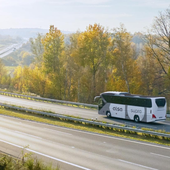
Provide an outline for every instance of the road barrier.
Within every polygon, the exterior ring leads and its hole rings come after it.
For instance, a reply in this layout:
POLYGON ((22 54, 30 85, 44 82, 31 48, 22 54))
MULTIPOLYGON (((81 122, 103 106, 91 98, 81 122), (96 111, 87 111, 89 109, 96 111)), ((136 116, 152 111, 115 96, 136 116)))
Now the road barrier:
POLYGON ((31 96, 25 95, 14 93, 7 92, 1 91, 0 90, 0 94, 3 95, 14 97, 20 98, 24 99, 35 100, 46 102, 51 102, 63 104, 75 106, 82 107, 95 108, 99 107, 97 105, 82 103, 68 101, 60 100, 46 98, 31 96))
POLYGON ((123 126, 116 125, 107 123, 97 122, 99 121, 93 121, 92 119, 92 121, 84 119, 80 119, 63 115, 51 113, 46 112, 42 111, 34 110, 25 108, 21 108, 16 106, 7 105, 7 104, 0 103, 0 106, 8 109, 18 110, 21 111, 33 113, 43 115, 50 117, 54 117, 56 118, 63 119, 75 122, 84 123, 101 127, 109 128, 113 128, 117 129, 124 130, 131 132, 142 133, 150 135, 159 136, 166 138, 168 138, 170 141, 170 134, 165 133, 161 133, 152 131, 148 131, 140 129, 134 128, 123 126))
MULTIPOLYGON (((69 105, 81 107, 96 108, 97 110, 98 106, 97 105, 82 103, 68 101, 60 100, 45 98, 32 96, 19 94, 15 93, 6 92, 2 91, 0 91, 0 94, 3 95, 14 97, 26 99, 32 100, 36 100, 46 102, 52 102, 56 103, 69 105)), ((168 115, 166 116, 170 118, 170 114, 166 114, 168 115)))

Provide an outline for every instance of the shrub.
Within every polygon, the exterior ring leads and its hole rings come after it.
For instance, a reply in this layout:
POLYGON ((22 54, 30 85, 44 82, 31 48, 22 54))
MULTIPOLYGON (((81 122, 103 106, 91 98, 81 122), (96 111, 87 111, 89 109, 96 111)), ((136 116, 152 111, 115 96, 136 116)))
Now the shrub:
MULTIPOLYGON (((7 155, 0 155, 0 170, 59 170, 59 167, 55 168, 52 168, 52 166, 46 165, 41 161, 36 158, 32 158, 29 154, 29 156, 24 156, 20 159, 17 159, 7 155)), ((25 155, 27 155, 26 153, 25 155)))

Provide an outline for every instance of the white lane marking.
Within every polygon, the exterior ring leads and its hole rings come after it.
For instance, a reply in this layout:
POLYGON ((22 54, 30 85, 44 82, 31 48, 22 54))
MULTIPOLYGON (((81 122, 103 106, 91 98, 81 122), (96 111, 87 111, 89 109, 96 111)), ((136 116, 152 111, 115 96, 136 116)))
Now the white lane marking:
POLYGON ((52 131, 58 133, 69 135, 73 135, 72 134, 65 132, 63 132, 56 130, 46 128, 42 128, 49 131, 52 131))
MULTIPOLYGON (((35 153, 41 155, 45 157, 47 157, 51 159, 53 159, 60 162, 70 165, 72 165, 72 166, 86 170, 91 170, 91 169, 81 166, 78 165, 73 163, 62 160, 48 155, 38 152, 28 148, 25 148, 25 150, 35 153)), ((0 139, 0 142, 3 142, 16 147, 21 148, 23 149, 24 147, 11 143, 0 139)))
POLYGON ((35 151, 30 149, 27 149, 28 151, 33 152, 40 155, 53 159, 57 161, 61 161, 60 162, 68 164, 85 170, 91 170, 85 167, 81 166, 80 166, 76 164, 65 161, 51 156, 38 152, 35 151))
POLYGON ((168 156, 163 155, 154 153, 149 153, 157 156, 166 157, 164 158, 169 158, 170 160, 170 157, 168 156))
POLYGON ((146 168, 152 170, 159 170, 157 169, 150 167, 138 164, 131 162, 119 159, 118 158, 119 161, 130 164, 144 168, 146 168))
MULTIPOLYGON (((40 137, 36 136, 25 133, 18 131, 13 131, 16 133, 28 136, 33 137, 39 139, 43 139, 40 137)), ((1 126, 0 131, 4 130, 5 131, 11 131, 14 132, 11 130, 6 128, 2 128, 1 126)))
POLYGON ((24 147, 14 144, 11 143, 0 139, 0 141, 11 145, 14 146, 18 147, 19 148, 24 148, 24 147))
POLYGON ((144 143, 136 141, 126 139, 122 138, 120 138, 112 136, 108 136, 104 135, 91 132, 81 131, 82 130, 71 129, 63 127, 59 127, 58 125, 58 128, 63 128, 71 131, 75 131, 81 133, 89 134, 97 136, 104 137, 106 138, 119 140, 129 142, 143 145, 155 147, 163 149, 167 149, 170 150, 170 147, 167 146, 167 147, 157 145, 146 143, 144 143))
MULTIPOLYGON (((167 147, 157 145, 146 143, 144 143, 136 141, 126 139, 122 138, 120 138, 112 136, 108 136, 104 135, 91 132, 89 132, 73 129, 68 129, 70 128, 55 126, 58 128, 65 129, 69 131, 75 131, 81 133, 93 135, 107 138, 112 139, 113 139, 129 142, 139 144, 149 146, 155 147, 163 149, 170 150, 170 147, 167 146, 167 147)), ((30 123, 37 124, 45 124, 43 123, 33 121, 30 123)), ((26 121, 28 120, 23 120, 26 121)), ((47 125, 46 123, 45 125, 47 125)))
POLYGON ((13 131, 16 133, 17 133, 28 136, 40 139, 43 139, 40 137, 36 136, 25 133, 17 131, 13 131))

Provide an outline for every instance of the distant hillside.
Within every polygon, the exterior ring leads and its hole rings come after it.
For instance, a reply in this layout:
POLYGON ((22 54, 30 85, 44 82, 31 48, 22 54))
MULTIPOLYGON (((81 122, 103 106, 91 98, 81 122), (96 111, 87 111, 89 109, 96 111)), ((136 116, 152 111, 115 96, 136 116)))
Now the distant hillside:
POLYGON ((131 36, 133 36, 132 40, 133 44, 134 42, 136 46, 136 52, 137 56, 143 56, 144 54, 143 48, 145 43, 144 39, 144 35, 142 33, 138 32, 136 33, 135 33, 131 36))
MULTIPOLYGON (((35 38, 39 32, 40 33, 44 34, 46 33, 50 30, 46 29, 34 28, 12 28, 10 29, 0 29, 0 35, 9 35, 15 37, 20 37, 28 39, 32 37, 33 38, 35 38)), ((72 32, 66 31, 60 31, 64 34, 68 34, 72 32)))
POLYGON ((144 35, 142 33, 138 32, 133 34, 132 42, 134 42, 136 44, 144 44, 145 43, 144 40, 144 35))

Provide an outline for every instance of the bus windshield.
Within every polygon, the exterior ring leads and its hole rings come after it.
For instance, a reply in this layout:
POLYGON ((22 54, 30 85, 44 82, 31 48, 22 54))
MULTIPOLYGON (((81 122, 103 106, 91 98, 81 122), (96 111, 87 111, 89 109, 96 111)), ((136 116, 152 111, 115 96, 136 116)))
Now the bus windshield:
POLYGON ((99 111, 104 105, 104 103, 101 97, 100 97, 98 101, 98 105, 99 111))
POLYGON ((163 97, 162 99, 156 99, 155 101, 157 106, 160 107, 164 107, 166 103, 166 101, 163 97))

